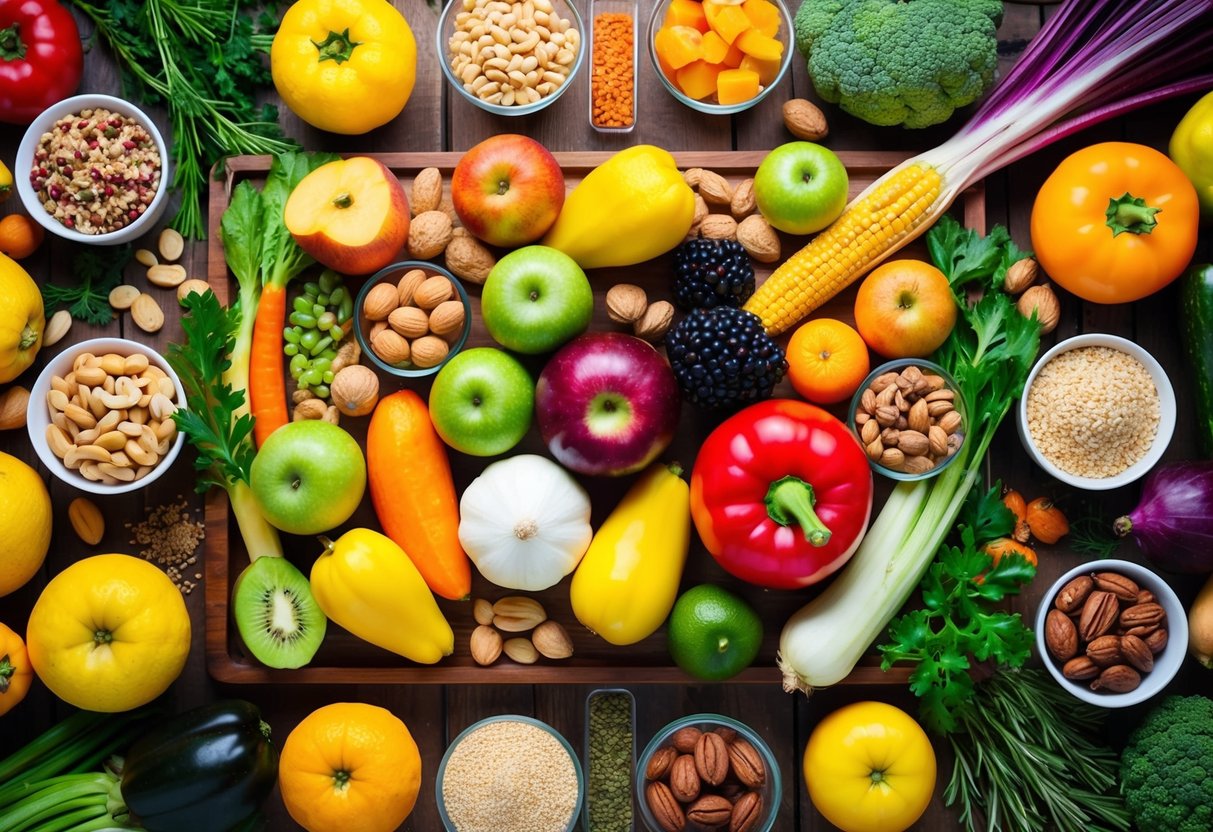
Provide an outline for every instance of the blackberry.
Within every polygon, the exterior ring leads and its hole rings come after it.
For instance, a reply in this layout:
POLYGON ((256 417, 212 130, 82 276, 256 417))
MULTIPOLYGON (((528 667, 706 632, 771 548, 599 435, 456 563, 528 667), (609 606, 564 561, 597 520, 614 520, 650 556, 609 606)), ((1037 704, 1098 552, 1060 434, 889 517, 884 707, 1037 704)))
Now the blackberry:
POLYGON ((744 248, 736 241, 712 239, 692 239, 680 245, 675 251, 674 295, 678 306, 687 311, 698 308, 713 308, 719 306, 741 307, 755 291, 755 276, 751 262, 744 248))
POLYGON ((728 306, 711 309, 695 309, 667 334, 666 343, 667 353, 677 381, 685 397, 693 403, 707 409, 718 409, 748 404, 771 396, 774 388, 786 373, 788 366, 783 350, 765 333, 758 315, 728 306))

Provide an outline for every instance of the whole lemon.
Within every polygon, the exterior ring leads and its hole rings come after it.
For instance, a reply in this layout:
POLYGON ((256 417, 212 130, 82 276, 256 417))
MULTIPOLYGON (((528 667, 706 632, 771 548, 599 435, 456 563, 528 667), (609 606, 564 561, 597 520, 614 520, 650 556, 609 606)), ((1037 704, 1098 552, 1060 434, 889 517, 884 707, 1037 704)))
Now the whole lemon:
POLYGON ((183 598, 169 578, 154 565, 126 554, 104 554, 78 561, 53 578, 37 600, 28 622, 27 650, 36 674, 57 697, 80 708, 100 712, 118 712, 133 709, 158 697, 181 674, 190 648, 191 624, 183 598))
POLYGON ((0 451, 0 539, 3 543, 0 549, 0 597, 12 593, 30 580, 41 567, 49 547, 52 525, 52 509, 49 495, 44 483, 36 471, 15 457, 0 451))

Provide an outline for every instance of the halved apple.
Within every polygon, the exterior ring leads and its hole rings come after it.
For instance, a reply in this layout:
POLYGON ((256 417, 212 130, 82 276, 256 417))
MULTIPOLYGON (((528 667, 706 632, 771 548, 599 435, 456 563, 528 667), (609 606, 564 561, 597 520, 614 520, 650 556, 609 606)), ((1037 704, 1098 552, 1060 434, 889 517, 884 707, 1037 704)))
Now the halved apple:
POLYGON ((289 196, 284 211, 284 222, 297 244, 318 262, 344 274, 369 274, 393 262, 405 244, 409 228, 409 207, 403 187, 390 169, 377 160, 367 157, 353 157, 323 165, 303 178, 289 196))

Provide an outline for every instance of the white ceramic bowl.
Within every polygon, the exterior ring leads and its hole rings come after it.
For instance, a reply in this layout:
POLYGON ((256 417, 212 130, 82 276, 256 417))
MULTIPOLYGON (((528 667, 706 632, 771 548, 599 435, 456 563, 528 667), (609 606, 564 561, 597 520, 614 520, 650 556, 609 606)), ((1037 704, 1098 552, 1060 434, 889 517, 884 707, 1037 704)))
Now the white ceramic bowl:
POLYGON ((176 405, 184 407, 185 393, 180 379, 161 354, 144 345, 127 339, 105 337, 70 345, 49 360, 32 385, 27 412, 27 429, 31 443, 43 465, 62 481, 80 490, 100 495, 121 494, 141 489, 157 480, 174 462, 179 455, 185 438, 179 431, 168 452, 144 478, 127 483, 111 484, 91 481, 77 471, 68 469, 61 460, 52 453, 46 439, 46 430, 50 422, 46 398, 52 376, 64 377, 71 371, 75 357, 85 352, 101 355, 115 353, 126 356, 138 353, 146 355, 150 363, 160 368, 171 379, 176 390, 176 405))
POLYGON ((1143 348, 1131 341, 1117 336, 1096 333, 1076 336, 1058 343, 1040 357, 1030 372, 1018 404, 1017 415, 1018 430, 1022 445, 1033 461, 1054 478, 1076 488, 1093 491, 1114 489, 1136 481, 1150 471, 1160 461, 1172 438, 1177 414, 1175 395, 1168 377, 1159 362, 1143 348), (1028 431, 1028 393, 1041 369, 1056 356, 1063 352, 1084 347, 1106 347, 1119 350, 1138 360, 1148 371, 1158 392, 1160 407, 1160 418, 1153 445, 1142 459, 1118 475, 1105 478, 1094 478, 1075 475, 1060 469, 1039 451, 1028 431))
POLYGON ((30 124, 19 145, 15 159, 13 172, 19 197, 26 212, 49 232, 73 242, 95 245, 119 245, 140 237, 159 221, 168 205, 168 192, 172 177, 168 148, 155 123, 141 110, 129 102, 117 97, 98 94, 84 94, 65 99, 47 108, 30 124), (158 189, 143 215, 123 228, 104 234, 85 234, 66 227, 46 211, 29 181, 29 174, 41 136, 59 119, 66 115, 97 106, 132 118, 147 130, 155 143, 161 158, 161 177, 158 189))
POLYGON ((1066 572, 1046 591, 1038 608, 1035 623, 1037 649, 1046 668, 1061 686, 1078 699, 1100 707, 1111 708, 1128 707, 1146 701, 1161 691, 1175 676, 1185 659, 1188 640, 1188 630, 1186 613, 1178 597, 1168 584, 1152 571, 1138 564, 1124 560, 1108 559, 1085 563, 1066 572), (1153 669, 1142 676, 1141 684, 1135 690, 1120 694, 1091 691, 1088 682, 1068 680, 1062 675, 1061 666, 1049 653, 1045 641, 1045 621, 1059 591, 1075 577, 1099 572, 1115 572, 1136 582, 1140 588, 1151 591, 1166 613, 1167 643, 1162 652, 1155 656, 1153 669))

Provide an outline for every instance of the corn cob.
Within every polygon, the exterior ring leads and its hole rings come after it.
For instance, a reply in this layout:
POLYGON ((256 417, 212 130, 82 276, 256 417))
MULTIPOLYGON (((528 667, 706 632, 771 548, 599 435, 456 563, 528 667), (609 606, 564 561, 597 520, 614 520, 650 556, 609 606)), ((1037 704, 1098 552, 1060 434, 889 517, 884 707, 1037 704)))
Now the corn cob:
POLYGON ((835 222, 775 270, 743 307, 759 316, 768 333, 774 335, 784 332, 837 294, 872 267, 923 231, 947 204, 940 200, 943 182, 938 170, 921 163, 915 163, 887 175, 849 206, 835 222))

